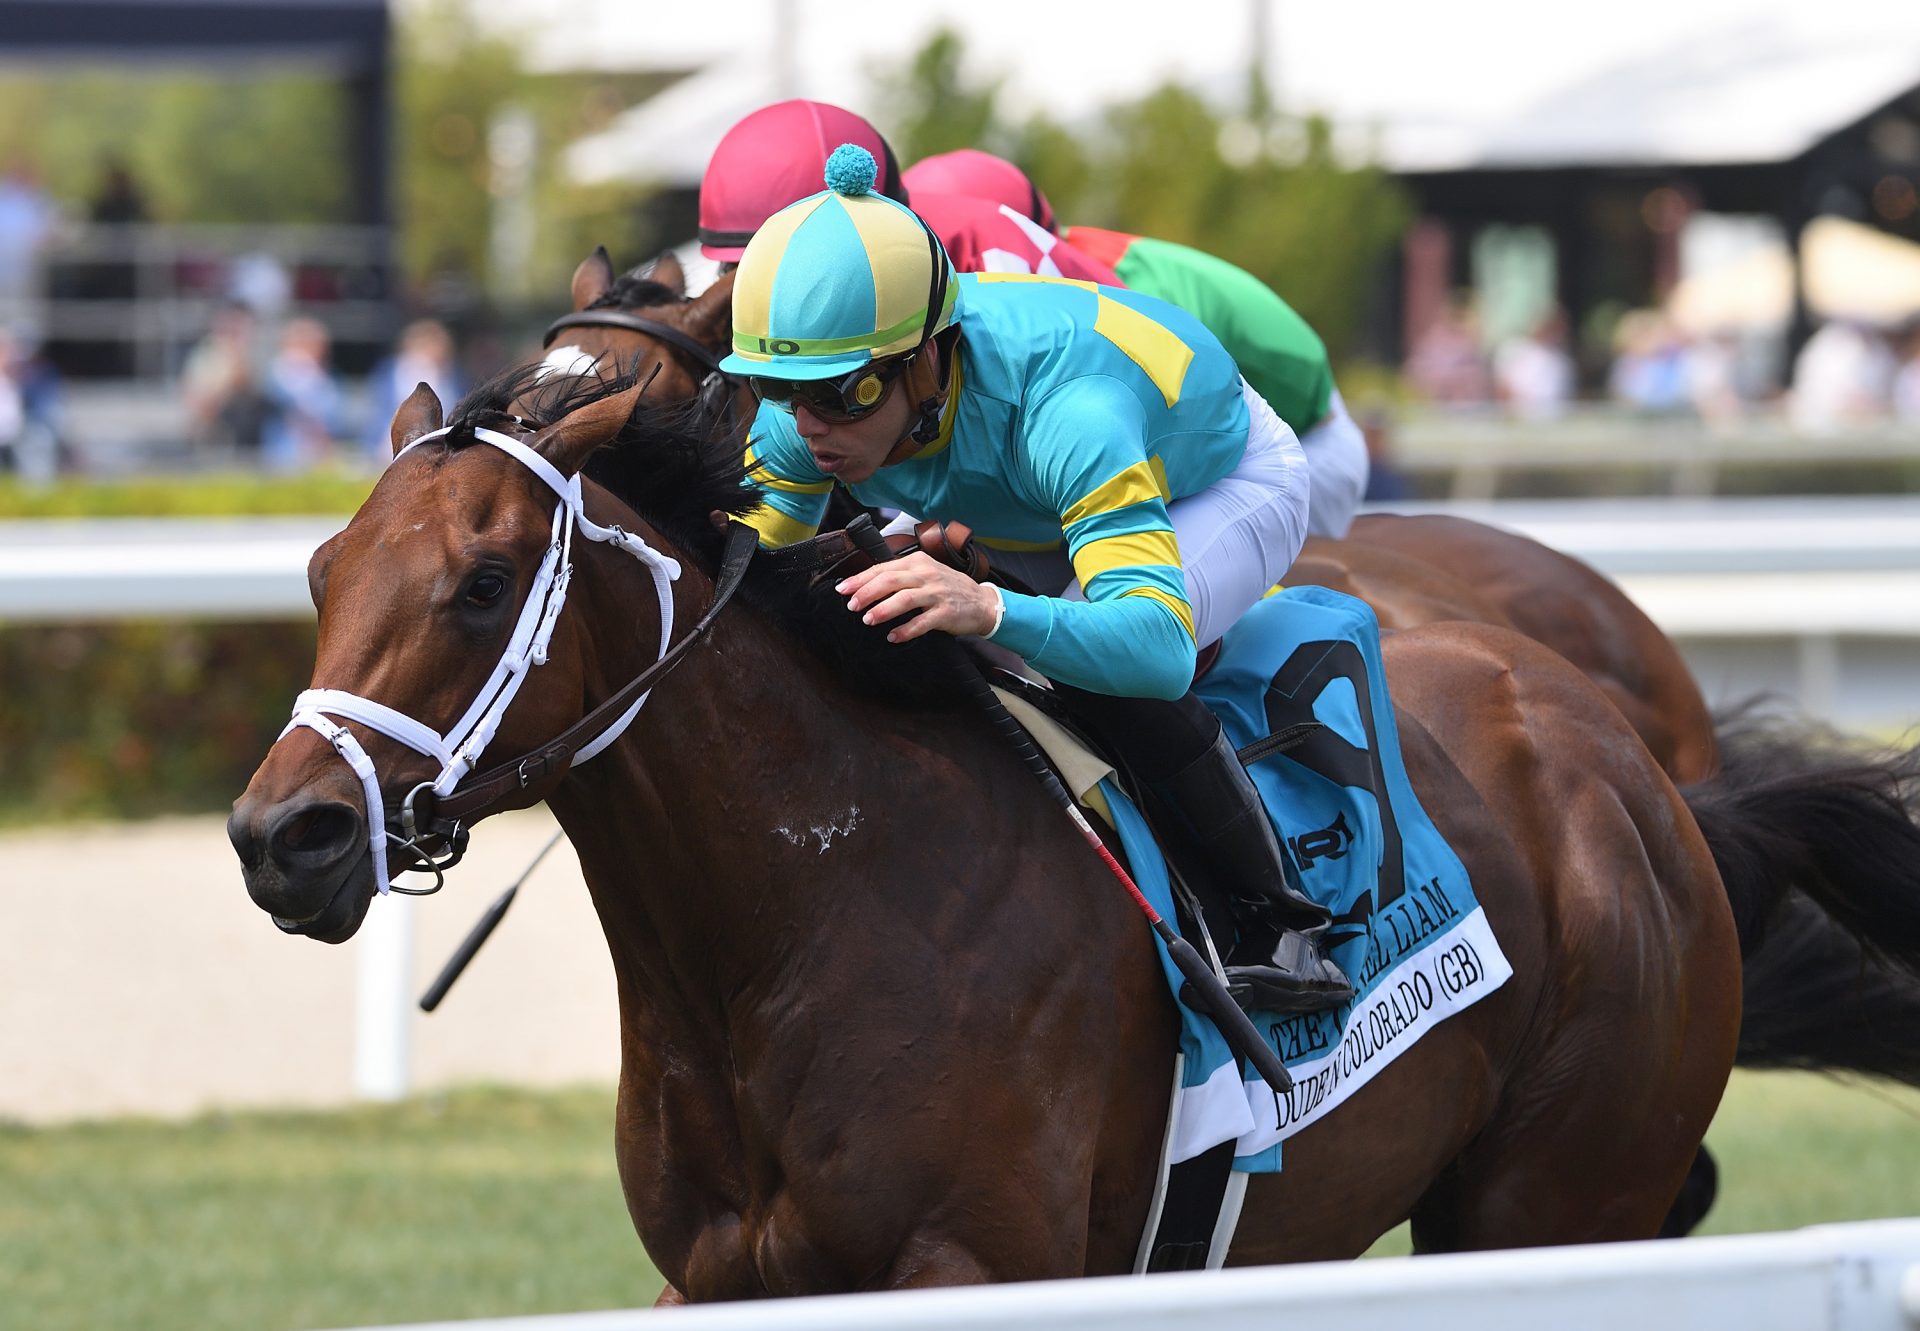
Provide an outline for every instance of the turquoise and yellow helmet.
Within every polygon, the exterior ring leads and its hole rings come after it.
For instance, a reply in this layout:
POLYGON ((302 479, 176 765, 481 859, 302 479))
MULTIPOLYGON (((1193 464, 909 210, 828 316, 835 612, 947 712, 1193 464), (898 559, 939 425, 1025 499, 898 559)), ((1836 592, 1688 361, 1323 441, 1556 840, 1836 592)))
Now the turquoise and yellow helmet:
POLYGON ((825 174, 827 189, 776 212, 757 231, 741 256, 732 296, 733 351, 720 365, 731 374, 797 380, 823 379, 850 373, 873 361, 911 352, 953 322, 957 297, 954 267, 936 235, 906 206, 872 192, 877 169, 873 155, 856 145, 843 144, 828 158, 825 174))

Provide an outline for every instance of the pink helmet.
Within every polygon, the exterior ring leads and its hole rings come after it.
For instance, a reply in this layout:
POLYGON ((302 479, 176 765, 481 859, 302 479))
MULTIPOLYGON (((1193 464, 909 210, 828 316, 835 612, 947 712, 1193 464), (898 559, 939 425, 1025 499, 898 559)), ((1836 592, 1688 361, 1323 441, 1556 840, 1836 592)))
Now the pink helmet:
POLYGON ((923 159, 904 172, 903 180, 910 193, 917 191, 966 195, 1013 208, 1051 232, 1059 231, 1048 199, 1018 166, 992 154, 973 149, 961 149, 923 159))
POLYGON ((839 145, 850 142, 868 150, 881 166, 876 191, 904 204, 907 197, 894 153, 877 129, 864 118, 831 104, 797 99, 769 105, 743 118, 726 133, 711 157, 700 187, 698 237, 703 255, 720 262, 738 262, 750 238, 771 215, 790 204, 819 192, 826 160, 839 145))

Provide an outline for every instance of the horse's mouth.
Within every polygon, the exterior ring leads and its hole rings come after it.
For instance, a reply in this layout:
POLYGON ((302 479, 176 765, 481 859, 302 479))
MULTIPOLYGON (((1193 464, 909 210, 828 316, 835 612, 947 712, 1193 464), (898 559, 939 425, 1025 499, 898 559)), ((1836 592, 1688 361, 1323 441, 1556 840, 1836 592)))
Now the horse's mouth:
POLYGON ((298 920, 271 914, 273 924, 285 934, 309 937, 321 942, 336 944, 345 942, 354 936, 364 919, 373 897, 370 859, 363 855, 350 866, 325 904, 313 915, 298 920))

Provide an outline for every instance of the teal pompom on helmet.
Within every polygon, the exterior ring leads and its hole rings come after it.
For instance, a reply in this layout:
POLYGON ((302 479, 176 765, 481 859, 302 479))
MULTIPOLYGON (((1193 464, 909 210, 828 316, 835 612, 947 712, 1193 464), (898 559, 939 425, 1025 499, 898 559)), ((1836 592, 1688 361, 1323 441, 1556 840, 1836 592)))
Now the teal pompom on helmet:
POLYGON ((956 271, 937 237, 911 209, 873 190, 879 169, 872 153, 856 144, 842 144, 829 155, 823 174, 828 188, 778 211, 763 224, 742 253, 733 291, 733 353, 721 363, 728 374, 809 381, 844 375, 876 360, 910 353, 954 322, 958 296, 956 271))
POLYGON ((825 164, 824 175, 825 184, 832 192, 846 196, 860 196, 872 193, 878 174, 877 163, 869 151, 856 144, 841 144, 830 156, 825 164))

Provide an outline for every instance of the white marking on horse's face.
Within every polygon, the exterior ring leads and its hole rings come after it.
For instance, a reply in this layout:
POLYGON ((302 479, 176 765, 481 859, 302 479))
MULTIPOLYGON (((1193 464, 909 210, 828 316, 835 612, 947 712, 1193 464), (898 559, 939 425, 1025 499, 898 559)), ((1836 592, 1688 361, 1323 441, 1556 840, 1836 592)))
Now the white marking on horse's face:
POLYGON ((597 360, 577 345, 568 344, 552 348, 542 360, 538 376, 542 380, 553 375, 584 375, 593 373, 597 360))
POLYGON ((843 814, 837 815, 824 824, 812 824, 803 832, 784 825, 777 826, 771 830, 794 846, 804 845, 810 838, 818 844, 817 854, 824 855, 831 846, 836 837, 846 837, 859 825, 861 811, 855 805, 843 814))

